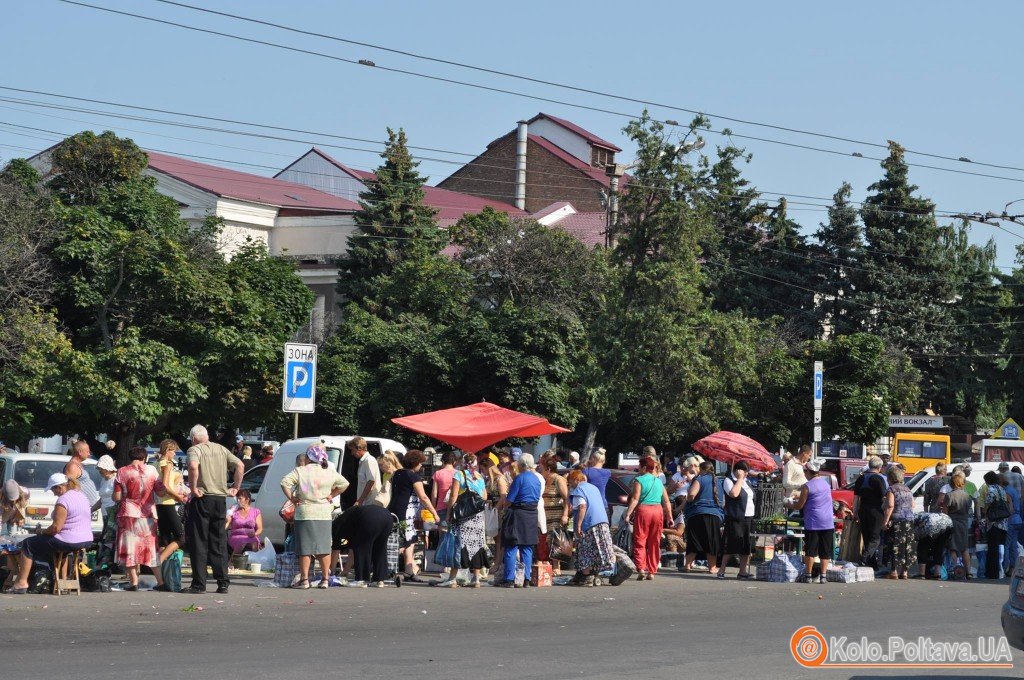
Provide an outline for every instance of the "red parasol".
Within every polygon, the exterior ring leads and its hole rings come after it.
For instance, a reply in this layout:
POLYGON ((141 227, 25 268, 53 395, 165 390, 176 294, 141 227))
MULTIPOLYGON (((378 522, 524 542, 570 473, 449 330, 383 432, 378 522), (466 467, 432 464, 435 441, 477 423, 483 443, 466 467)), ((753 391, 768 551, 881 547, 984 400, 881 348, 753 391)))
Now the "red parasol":
POLYGON ((693 444, 693 449, 706 458, 722 462, 731 466, 740 461, 746 461, 752 470, 770 471, 777 468, 776 462, 764 447, 753 439, 737 433, 726 431, 721 431, 704 438, 693 444))
POLYGON ((474 453, 504 439, 512 437, 532 437, 569 432, 570 430, 552 424, 543 418, 511 410, 486 402, 391 419, 394 423, 453 445, 466 452, 474 453))

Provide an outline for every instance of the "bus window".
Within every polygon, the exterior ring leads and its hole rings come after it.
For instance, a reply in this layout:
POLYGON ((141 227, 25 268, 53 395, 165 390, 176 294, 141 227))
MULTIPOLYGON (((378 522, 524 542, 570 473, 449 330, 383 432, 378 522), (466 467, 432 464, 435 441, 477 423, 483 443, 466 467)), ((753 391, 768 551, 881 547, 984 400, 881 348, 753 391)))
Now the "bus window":
POLYGON ((947 449, 945 442, 902 440, 898 444, 897 455, 900 457, 909 457, 941 460, 945 460, 947 456, 947 449))

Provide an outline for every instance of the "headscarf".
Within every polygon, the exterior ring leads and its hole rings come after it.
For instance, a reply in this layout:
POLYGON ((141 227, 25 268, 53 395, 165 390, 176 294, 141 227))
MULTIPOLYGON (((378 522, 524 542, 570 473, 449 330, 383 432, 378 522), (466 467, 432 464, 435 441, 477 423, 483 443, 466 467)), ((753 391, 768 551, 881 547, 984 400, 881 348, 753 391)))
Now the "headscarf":
POLYGON ((318 464, 322 464, 328 462, 328 455, 326 451, 322 446, 314 445, 307 448, 306 453, 307 458, 311 461, 318 464))

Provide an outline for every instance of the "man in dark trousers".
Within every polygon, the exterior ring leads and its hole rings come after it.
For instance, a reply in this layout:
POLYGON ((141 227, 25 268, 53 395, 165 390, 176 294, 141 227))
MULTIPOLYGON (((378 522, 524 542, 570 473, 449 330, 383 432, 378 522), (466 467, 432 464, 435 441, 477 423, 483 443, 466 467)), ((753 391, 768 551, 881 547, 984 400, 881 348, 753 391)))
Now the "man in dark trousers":
POLYGON ((228 593, 226 526, 226 496, 237 496, 244 473, 244 462, 220 444, 210 442, 207 429, 201 425, 197 425, 189 432, 192 444, 187 453, 189 480, 192 496, 189 503, 187 528, 192 574, 192 585, 186 592, 194 594, 206 593, 207 563, 211 567, 218 585, 217 594, 228 593), (233 468, 233 484, 229 489, 227 479, 229 466, 233 468))
POLYGON ((883 512, 883 502, 889 485, 885 478, 881 473, 882 459, 873 455, 868 461, 868 469, 860 478, 855 487, 854 515, 860 526, 863 545, 860 562, 864 566, 869 566, 876 569, 879 567, 877 555, 881 539, 883 512))

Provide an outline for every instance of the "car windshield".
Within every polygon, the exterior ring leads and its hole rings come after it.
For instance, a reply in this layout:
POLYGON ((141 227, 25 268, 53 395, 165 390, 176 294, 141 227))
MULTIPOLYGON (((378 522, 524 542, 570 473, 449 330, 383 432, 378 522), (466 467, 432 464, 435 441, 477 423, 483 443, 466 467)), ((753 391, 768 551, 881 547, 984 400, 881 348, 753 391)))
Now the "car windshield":
MULTIPOLYGON (((920 484, 921 480, 929 474, 929 470, 921 470, 914 474, 910 479, 905 482, 906 486, 912 490, 914 490, 916 486, 920 484)), ((914 495, 921 495, 923 492, 923 484, 921 487, 917 489, 914 495)))
POLYGON ((251 493, 258 493, 264 481, 269 466, 261 465, 251 470, 244 475, 241 488, 247 490, 251 493))

